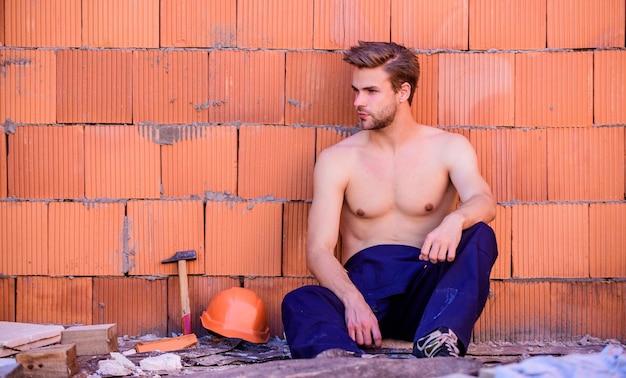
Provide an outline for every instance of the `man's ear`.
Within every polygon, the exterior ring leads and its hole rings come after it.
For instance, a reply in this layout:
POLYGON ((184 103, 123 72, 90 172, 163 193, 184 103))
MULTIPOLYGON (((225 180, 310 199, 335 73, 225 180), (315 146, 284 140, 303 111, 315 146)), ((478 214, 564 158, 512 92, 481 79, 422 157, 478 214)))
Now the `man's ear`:
POLYGON ((401 85, 399 93, 401 102, 402 101, 408 101, 409 96, 410 98, 411 90, 411 85, 407 82, 405 82, 401 85))

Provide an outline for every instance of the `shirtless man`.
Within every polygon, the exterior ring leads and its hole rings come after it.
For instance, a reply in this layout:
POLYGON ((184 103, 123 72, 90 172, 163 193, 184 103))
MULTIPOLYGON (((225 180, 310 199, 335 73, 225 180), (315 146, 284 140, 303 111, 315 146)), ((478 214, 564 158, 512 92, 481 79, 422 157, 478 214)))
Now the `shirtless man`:
POLYGON ((463 136, 420 124, 413 119, 410 109, 419 76, 419 64, 415 54, 400 45, 380 42, 360 42, 344 53, 344 60, 353 66, 352 86, 355 96, 354 103, 360 131, 322 152, 317 160, 314 172, 314 196, 308 219, 307 265, 321 286, 305 286, 288 293, 282 307, 286 338, 293 358, 310 358, 337 350, 352 354, 363 354, 363 348, 380 347, 383 337, 413 341, 415 357, 460 356, 465 354, 473 326, 485 305, 489 289, 489 275, 498 252, 493 231, 485 224, 495 218, 495 202, 488 185, 479 173, 476 155, 469 141, 463 136), (342 243, 342 263, 333 256, 340 234, 342 243), (457 193, 461 203, 457 207, 457 193))

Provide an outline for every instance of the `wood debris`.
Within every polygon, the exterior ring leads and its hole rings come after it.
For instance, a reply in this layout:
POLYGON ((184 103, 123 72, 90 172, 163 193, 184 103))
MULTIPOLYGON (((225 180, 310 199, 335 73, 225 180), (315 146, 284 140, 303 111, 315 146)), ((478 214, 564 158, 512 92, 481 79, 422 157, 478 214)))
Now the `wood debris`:
POLYGON ((90 355, 107 354, 118 350, 117 328, 117 324, 104 324, 100 325, 74 326, 61 331, 61 344, 75 344, 78 356, 90 355))
POLYGON ((14 355, 20 352, 57 343, 61 340, 61 334, 64 329, 62 325, 49 325, 13 322, 0 321, 0 357, 5 357, 14 355))

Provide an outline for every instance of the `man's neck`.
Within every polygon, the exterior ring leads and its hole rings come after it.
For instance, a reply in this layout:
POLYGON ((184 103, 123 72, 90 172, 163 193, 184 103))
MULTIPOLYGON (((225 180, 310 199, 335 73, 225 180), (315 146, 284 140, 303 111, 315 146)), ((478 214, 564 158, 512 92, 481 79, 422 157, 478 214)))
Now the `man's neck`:
POLYGON ((373 143, 378 145, 382 148, 390 148, 394 150, 409 142, 421 128, 424 125, 421 125, 414 120, 409 107, 405 110, 399 111, 391 124, 384 128, 376 130, 370 130, 370 141, 373 143))

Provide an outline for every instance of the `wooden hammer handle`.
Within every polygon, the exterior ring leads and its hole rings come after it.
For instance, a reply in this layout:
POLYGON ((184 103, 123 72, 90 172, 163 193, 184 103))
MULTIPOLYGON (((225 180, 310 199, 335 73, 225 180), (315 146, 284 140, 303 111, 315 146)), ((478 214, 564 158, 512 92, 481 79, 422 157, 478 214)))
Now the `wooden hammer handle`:
POLYGON ((178 260, 178 270, 179 278, 182 315, 181 319, 182 323, 182 331, 185 335, 191 333, 191 319, 189 298, 188 287, 188 283, 186 267, 186 260, 178 260))

